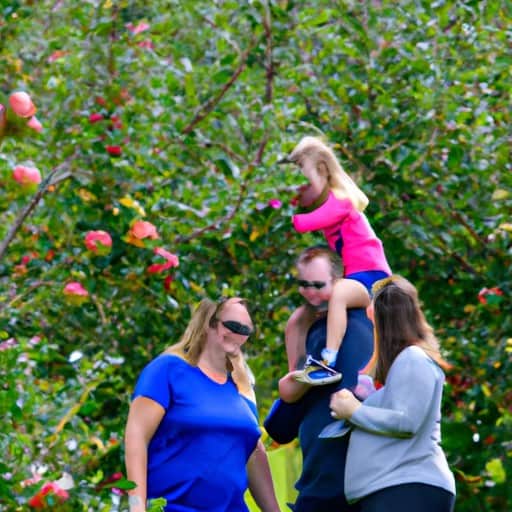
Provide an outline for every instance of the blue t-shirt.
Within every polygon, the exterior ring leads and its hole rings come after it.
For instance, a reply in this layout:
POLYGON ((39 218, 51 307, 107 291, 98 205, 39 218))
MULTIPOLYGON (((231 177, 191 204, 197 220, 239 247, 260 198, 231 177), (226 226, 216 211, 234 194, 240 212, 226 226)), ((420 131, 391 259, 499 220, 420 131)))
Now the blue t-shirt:
POLYGON ((166 512, 244 512, 248 510, 243 497, 248 485, 246 464, 256 445, 260 435, 255 405, 240 394, 231 378, 224 384, 217 383, 204 374, 201 370, 175 355, 165 354, 157 357, 145 367, 139 378, 132 398, 143 396, 158 402, 165 410, 165 414, 148 447, 147 499, 162 497, 167 499, 166 512))

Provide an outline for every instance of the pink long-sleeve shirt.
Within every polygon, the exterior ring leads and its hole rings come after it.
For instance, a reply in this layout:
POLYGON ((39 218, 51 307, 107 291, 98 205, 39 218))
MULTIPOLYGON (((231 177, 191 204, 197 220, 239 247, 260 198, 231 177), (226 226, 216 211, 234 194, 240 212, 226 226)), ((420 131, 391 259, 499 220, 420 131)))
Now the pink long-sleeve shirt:
POLYGON ((363 271, 381 271, 391 274, 391 270, 387 261, 381 240, 377 237, 364 214, 355 209, 350 199, 339 199, 330 191, 325 202, 313 211, 294 215, 292 219, 295 229, 300 233, 312 231, 323 230, 327 242, 331 248, 340 254, 344 265, 344 276, 363 271))

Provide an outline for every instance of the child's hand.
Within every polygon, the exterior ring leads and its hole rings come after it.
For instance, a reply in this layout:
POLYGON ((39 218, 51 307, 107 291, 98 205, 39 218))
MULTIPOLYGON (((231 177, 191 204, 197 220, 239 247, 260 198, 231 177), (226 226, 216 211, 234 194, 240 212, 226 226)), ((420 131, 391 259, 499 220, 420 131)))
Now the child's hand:
POLYGON ((318 193, 311 185, 307 184, 303 185, 299 188, 298 201, 299 205, 303 207, 307 207, 313 203, 318 197, 318 193))
POLYGON ((371 376, 364 374, 358 374, 358 382, 356 386, 353 390, 354 395, 360 400, 364 400, 370 395, 376 391, 375 385, 371 376))
POLYGON ((337 419, 350 419, 354 412, 361 406, 361 402, 354 396, 352 392, 346 389, 343 389, 331 395, 330 406, 332 416, 337 419))

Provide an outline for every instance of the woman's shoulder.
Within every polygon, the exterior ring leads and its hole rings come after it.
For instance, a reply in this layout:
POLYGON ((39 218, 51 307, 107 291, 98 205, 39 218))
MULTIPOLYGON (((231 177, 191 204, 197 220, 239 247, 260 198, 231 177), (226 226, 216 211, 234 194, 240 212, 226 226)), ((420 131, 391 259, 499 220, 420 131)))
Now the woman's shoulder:
POLYGON ((425 352, 424 351, 419 345, 415 344, 412 344, 408 346, 401 352, 408 354, 410 358, 411 357, 422 357, 426 356, 425 352))
POLYGON ((185 380, 181 378, 175 378, 183 376, 187 366, 191 367, 181 358, 173 354, 168 354, 164 353, 159 355, 149 362, 143 369, 138 378, 132 398, 139 396, 144 396, 152 399, 156 401, 166 408, 169 402, 171 389, 174 388, 173 383, 185 380))
POLYGON ((428 354, 421 346, 414 344, 407 347, 400 352, 394 361, 404 364, 408 363, 413 363, 418 366, 429 367, 435 370, 439 368, 437 364, 428 354))
POLYGON ((175 354, 169 353, 162 353, 156 357, 146 365, 145 369, 151 369, 152 371, 167 370, 171 368, 174 369, 182 368, 185 369, 191 365, 181 357, 175 354))
POLYGON ((413 344, 406 347, 398 354, 397 359, 412 359, 427 360, 428 357, 424 350, 417 345, 413 344))

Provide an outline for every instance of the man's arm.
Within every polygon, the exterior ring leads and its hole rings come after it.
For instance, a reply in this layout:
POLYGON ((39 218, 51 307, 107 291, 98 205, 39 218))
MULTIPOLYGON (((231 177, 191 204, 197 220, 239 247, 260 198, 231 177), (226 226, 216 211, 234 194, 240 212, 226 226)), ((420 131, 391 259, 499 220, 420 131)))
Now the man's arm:
POLYGON ((306 334, 313 320, 312 311, 303 304, 293 312, 287 323, 285 331, 285 345, 287 354, 289 371, 285 376, 281 378, 278 385, 280 398, 284 401, 290 403, 297 401, 308 391, 311 386, 294 380, 296 375, 302 372, 297 370, 300 361, 304 360, 306 355, 305 340, 306 342, 306 334))
POLYGON ((308 384, 300 382, 295 379, 295 375, 302 374, 302 370, 290 372, 280 379, 278 384, 279 390, 279 396, 283 401, 288 403, 292 403, 297 401, 304 396, 311 386, 308 384))

